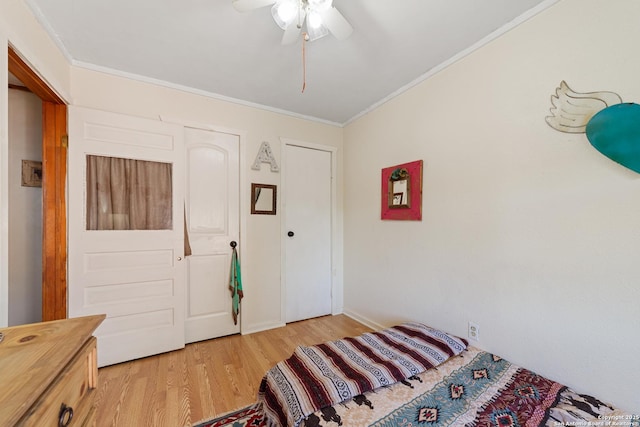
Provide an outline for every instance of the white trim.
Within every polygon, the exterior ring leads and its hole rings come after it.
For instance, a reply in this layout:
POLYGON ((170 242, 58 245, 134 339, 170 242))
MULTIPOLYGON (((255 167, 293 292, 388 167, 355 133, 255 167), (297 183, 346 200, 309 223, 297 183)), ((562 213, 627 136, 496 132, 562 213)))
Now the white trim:
MULTIPOLYGON (((8 269, 9 239, 9 221, 8 217, 9 205, 9 192, 8 179, 9 175, 8 146, 8 54, 4 54, 0 59, 0 94, 3 94, 0 98, 0 327, 6 327, 8 324, 8 305, 9 273, 8 269)), ((4 37, 3 30, 0 28, 0 45, 7 46, 8 40, 4 37)))
MULTIPOLYGON (((331 295, 332 315, 340 314, 343 310, 342 304, 338 305, 344 298, 336 298, 337 293, 343 293, 343 283, 337 279, 342 276, 342 271, 338 272, 336 267, 340 265, 337 258, 339 251, 337 251, 338 238, 337 193, 337 147, 303 141, 284 137, 280 137, 281 145, 281 171, 282 177, 280 185, 281 226, 281 230, 286 230, 286 179, 285 181, 286 158, 285 151, 287 145, 328 152, 331 154, 331 269, 331 295)), ((281 320, 286 324, 286 242, 285 234, 282 232, 281 239, 281 320)))
MULTIPOLYGON (((280 139, 283 144, 294 146, 322 151, 326 151, 334 153, 338 151, 337 147, 320 144, 281 137, 280 139)), ((333 172, 332 177, 333 179, 333 172)))
POLYGON ((287 165, 285 160, 286 156, 286 149, 284 139, 280 138, 281 145, 280 146, 280 193, 279 198, 281 239, 280 246, 280 250, 281 254, 280 259, 280 322, 286 325, 286 243, 285 239, 286 221, 286 195, 286 187, 285 176, 287 165))
POLYGON ((354 312, 347 310, 345 310, 343 314, 352 319, 372 329, 377 330, 381 330, 386 328, 382 325, 354 312))
POLYGON ((491 33, 469 47, 463 50, 447 60, 432 68, 422 75, 388 95, 346 121, 341 125, 344 127, 367 114, 373 111, 382 105, 395 98, 445 69, 484 46, 543 11, 561 0, 545 0, 537 5, 491 33))
POLYGON ((168 88, 219 100, 244 106, 254 108, 305 120, 338 127, 342 127, 342 124, 319 118, 305 115, 273 107, 223 95, 187 86, 169 82, 162 80, 122 71, 106 67, 75 60, 72 60, 72 65, 81 68, 102 73, 168 88))
POLYGON ((242 329, 241 327, 241 335, 247 335, 251 334, 265 331, 286 326, 286 324, 281 322, 271 322, 269 323, 264 323, 259 326, 248 329, 242 329))
MULTIPOLYGON (((239 165, 240 169, 239 178, 239 183, 240 187, 239 192, 240 198, 239 205, 239 246, 238 250, 241 266, 243 259, 243 249, 247 244, 247 222, 250 210, 249 197, 250 191, 248 183, 249 181, 247 164, 247 131, 236 131, 230 132, 239 136, 239 165)), ((240 311, 239 315, 240 333, 245 335, 245 326, 242 303, 240 303, 240 311)), ((226 132, 222 130, 220 132, 226 132)))
POLYGON ((235 135, 240 135, 246 138, 247 131, 214 124, 201 122, 187 119, 169 116, 162 115, 158 115, 159 121, 170 123, 177 124, 181 125, 185 127, 207 130, 235 135))

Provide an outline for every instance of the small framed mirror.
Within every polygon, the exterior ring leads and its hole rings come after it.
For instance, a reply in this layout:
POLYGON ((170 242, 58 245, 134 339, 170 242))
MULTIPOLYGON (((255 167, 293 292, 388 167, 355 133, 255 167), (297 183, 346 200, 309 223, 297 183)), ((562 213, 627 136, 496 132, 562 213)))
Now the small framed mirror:
POLYGON ((276 185, 263 184, 251 183, 251 213, 253 214, 276 215, 277 189, 276 185))
POLYGON ((381 220, 422 220, 422 173, 423 161, 419 160, 382 169, 381 208, 381 220))
POLYGON ((410 208, 411 204, 410 195, 410 175, 406 168, 399 168, 394 170, 389 178, 388 191, 388 208, 395 209, 410 208))

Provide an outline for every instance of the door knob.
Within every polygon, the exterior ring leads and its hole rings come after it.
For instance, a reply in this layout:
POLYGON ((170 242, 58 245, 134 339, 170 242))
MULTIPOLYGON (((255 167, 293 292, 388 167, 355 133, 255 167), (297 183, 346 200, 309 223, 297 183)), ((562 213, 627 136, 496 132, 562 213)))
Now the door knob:
POLYGON ((288 231, 287 235, 290 237, 293 237, 295 233, 292 231, 288 231))
POLYGON ((237 246, 237 242, 235 241, 231 241, 230 243, 230 247, 235 248, 237 246))

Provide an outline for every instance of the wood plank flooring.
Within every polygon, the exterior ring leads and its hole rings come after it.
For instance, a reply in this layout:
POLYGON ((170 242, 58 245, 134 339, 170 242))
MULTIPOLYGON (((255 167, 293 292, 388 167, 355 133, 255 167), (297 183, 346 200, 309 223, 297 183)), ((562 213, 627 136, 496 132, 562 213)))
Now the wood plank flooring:
POLYGON ((317 318, 289 324, 285 327, 247 335, 236 335, 190 344, 185 349, 99 369, 97 400, 97 426, 175 427, 190 426, 199 421, 223 414, 254 403, 260 382, 266 371, 279 361, 289 357, 297 345, 310 345, 370 331, 367 327, 344 315, 317 318))

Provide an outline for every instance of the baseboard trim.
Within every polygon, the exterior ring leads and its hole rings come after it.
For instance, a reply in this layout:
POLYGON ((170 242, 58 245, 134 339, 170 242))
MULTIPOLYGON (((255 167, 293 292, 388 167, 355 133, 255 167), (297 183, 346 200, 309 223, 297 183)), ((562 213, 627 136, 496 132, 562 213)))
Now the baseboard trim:
POLYGON ((343 314, 364 325, 372 329, 377 330, 385 329, 385 326, 382 325, 366 317, 352 311, 348 310, 343 310, 343 314))
MULTIPOLYGON (((333 316, 342 314, 374 330, 381 330, 387 327, 355 312, 347 310, 342 310, 339 312, 334 312, 330 314, 333 316)), ((276 323, 266 323, 255 325, 249 328, 241 328, 241 335, 247 335, 286 326, 286 323, 278 322, 276 323)))
POLYGON ((266 324, 258 325, 255 327, 253 327, 246 329, 243 328, 241 331, 241 335, 247 335, 273 329, 283 327, 287 325, 285 323, 277 322, 279 323, 266 324))

